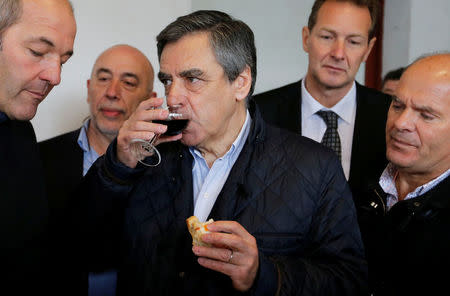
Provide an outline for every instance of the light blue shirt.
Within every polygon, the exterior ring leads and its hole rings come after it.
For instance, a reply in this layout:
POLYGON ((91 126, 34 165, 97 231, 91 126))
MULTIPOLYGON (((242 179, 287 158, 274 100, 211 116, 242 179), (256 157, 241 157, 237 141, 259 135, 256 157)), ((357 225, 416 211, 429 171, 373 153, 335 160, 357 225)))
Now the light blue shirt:
MULTIPOLYGON (((117 270, 109 270, 108 271, 97 273, 89 272, 88 292, 88 296, 105 296, 103 295, 114 296, 116 293, 117 270)), ((84 122, 84 123, 80 130, 80 133, 77 142, 80 147, 83 151, 83 177, 87 173, 89 169, 99 156, 95 150, 89 145, 89 141, 87 135, 87 131, 89 126, 90 118, 84 122)))
POLYGON ((80 147, 83 151, 83 177, 87 173, 89 169, 99 156, 95 150, 89 145, 89 141, 87 136, 87 132, 89 125, 90 119, 86 120, 82 127, 81 127, 79 136, 77 140, 77 142, 80 147))
POLYGON ((301 109, 302 131, 302 135, 321 143, 322 139, 327 127, 325 121, 315 112, 322 110, 326 111, 330 110, 334 112, 339 116, 338 121, 338 129, 341 145, 341 162, 347 181, 349 177, 353 136, 356 113, 356 83, 354 82, 348 93, 335 105, 331 108, 327 108, 314 99, 305 87, 305 79, 302 79, 301 87, 302 101, 301 109))
POLYGON ((194 214, 202 222, 206 221, 227 178, 245 143, 249 133, 252 119, 247 109, 246 119, 239 134, 227 152, 221 157, 215 160, 211 168, 209 168, 206 161, 199 151, 193 147, 189 147, 190 151, 194 158, 194 164, 192 169, 194 202, 194 214))

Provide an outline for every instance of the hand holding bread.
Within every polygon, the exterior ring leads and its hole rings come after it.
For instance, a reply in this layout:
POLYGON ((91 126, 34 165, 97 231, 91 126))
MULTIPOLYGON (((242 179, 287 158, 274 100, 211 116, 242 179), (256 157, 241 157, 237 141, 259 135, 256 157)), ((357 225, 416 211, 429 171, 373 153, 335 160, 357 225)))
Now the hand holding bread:
POLYGON ((220 272, 230 277, 234 288, 240 291, 247 291, 252 287, 258 271, 259 265, 259 258, 256 240, 242 225, 235 221, 213 221, 211 218, 208 222, 201 223, 194 215, 186 220, 187 225, 193 239, 193 253, 198 256, 198 263, 203 267, 220 272))
POLYGON ((204 243, 201 238, 203 234, 208 233, 209 233, 209 231, 207 227, 207 225, 215 221, 211 219, 205 222, 200 222, 196 216, 192 216, 185 220, 186 221, 188 229, 191 235, 193 240, 192 242, 193 246, 208 246, 210 247, 211 245, 207 243, 204 243))

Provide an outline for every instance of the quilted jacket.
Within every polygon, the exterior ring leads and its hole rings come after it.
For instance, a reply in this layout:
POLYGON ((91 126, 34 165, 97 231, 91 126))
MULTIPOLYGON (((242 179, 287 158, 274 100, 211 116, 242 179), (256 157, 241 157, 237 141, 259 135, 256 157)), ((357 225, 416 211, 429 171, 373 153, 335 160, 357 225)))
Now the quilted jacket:
MULTIPOLYGON (((245 145, 213 207, 210 217, 216 220, 233 220, 239 222, 257 241, 260 265, 257 277, 249 295, 363 295, 367 287, 367 267, 352 197, 337 157, 328 149, 313 141, 296 134, 266 125, 252 103, 250 111, 253 120, 250 133, 245 145)), ((90 258, 91 262, 106 262, 116 251, 120 253, 119 294, 132 295, 237 295, 226 275, 200 267, 192 251, 192 242, 184 220, 193 214, 192 164, 193 160, 187 148, 179 143, 167 143, 159 146, 163 162, 155 168, 133 170, 125 167, 115 160, 115 141, 106 154, 95 163, 85 179, 84 191, 79 194, 82 205, 84 234, 88 234, 90 258), (113 251, 114 246, 121 247, 113 251)))

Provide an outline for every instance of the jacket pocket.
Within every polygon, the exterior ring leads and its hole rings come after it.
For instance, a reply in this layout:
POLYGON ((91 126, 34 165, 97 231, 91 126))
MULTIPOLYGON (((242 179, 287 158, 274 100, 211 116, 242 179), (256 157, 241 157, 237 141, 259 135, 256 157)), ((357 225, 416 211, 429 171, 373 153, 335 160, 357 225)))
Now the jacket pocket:
POLYGON ((296 253, 302 251, 305 244, 303 242, 303 236, 297 233, 258 233, 253 235, 257 241, 258 249, 268 255, 275 253, 278 254, 285 254, 296 253))

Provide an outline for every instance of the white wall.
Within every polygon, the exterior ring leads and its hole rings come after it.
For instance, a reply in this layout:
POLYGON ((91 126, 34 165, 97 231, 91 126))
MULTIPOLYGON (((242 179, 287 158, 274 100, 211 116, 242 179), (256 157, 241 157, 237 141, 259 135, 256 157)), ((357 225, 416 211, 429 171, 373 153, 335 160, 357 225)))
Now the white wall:
MULTIPOLYGON (((77 128, 81 125, 82 121, 89 113, 86 98, 86 81, 89 77, 93 65, 98 55, 107 48, 118 43, 127 43, 140 49, 151 61, 157 72, 159 68, 155 40, 157 34, 169 23, 179 16, 191 12, 191 0, 126 0, 72 0, 75 12, 78 29, 74 47, 74 55, 63 67, 61 84, 53 89, 47 98, 40 105, 36 116, 32 121, 38 140, 43 140, 77 128)), ((163 94, 163 89, 161 84, 155 79, 155 89, 158 94, 163 94)))
POLYGON ((390 70, 402 66, 406 66, 420 56, 432 52, 450 50, 450 0, 434 0, 430 1, 416 0, 385 0, 384 38, 383 51, 383 75, 390 70))
POLYGON ((411 62, 418 57, 426 53, 437 51, 450 50, 450 0, 434 0, 430 1, 416 0, 411 0, 411 16, 410 53, 410 62, 411 62))
POLYGON ((385 0, 385 13, 384 24, 383 57, 382 74, 383 76, 389 71, 408 64, 410 53, 410 27, 411 19, 410 0, 385 0))

